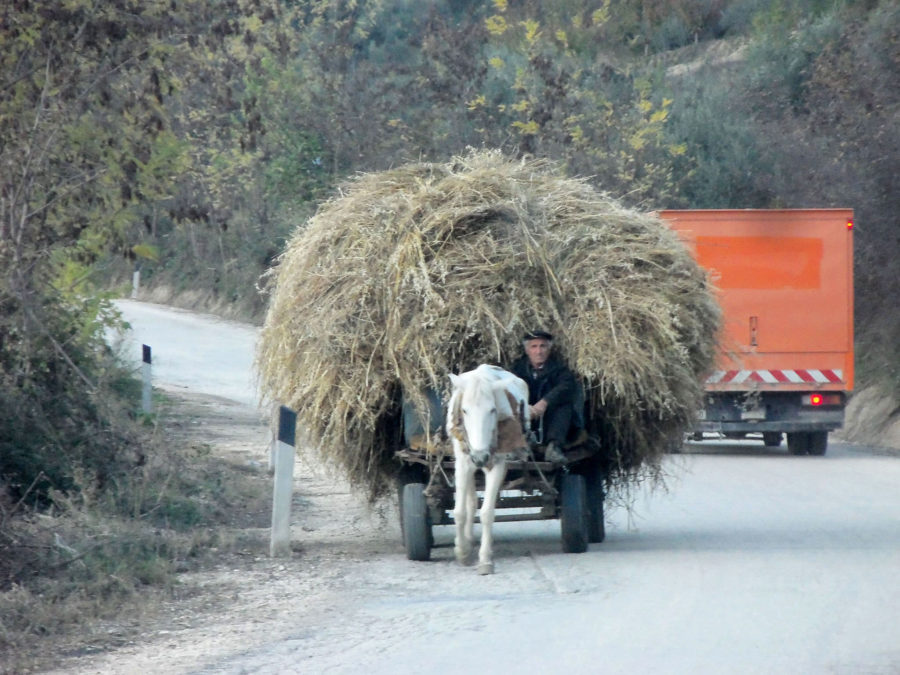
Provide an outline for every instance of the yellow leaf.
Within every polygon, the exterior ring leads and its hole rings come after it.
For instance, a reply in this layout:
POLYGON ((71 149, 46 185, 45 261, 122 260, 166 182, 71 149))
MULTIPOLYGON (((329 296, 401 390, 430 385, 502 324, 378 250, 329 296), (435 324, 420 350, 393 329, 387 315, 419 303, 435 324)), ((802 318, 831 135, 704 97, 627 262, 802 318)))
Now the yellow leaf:
POLYGON ((494 15, 485 19, 485 26, 490 33, 494 35, 501 35, 506 31, 508 26, 504 17, 498 15, 494 15))
POLYGON ((493 0, 493 3, 498 12, 505 12, 507 8, 507 0, 493 0))
POLYGON ((628 141, 630 147, 635 150, 640 150, 644 148, 646 144, 646 139, 643 133, 637 132, 630 137, 628 141))
POLYGON ((522 90, 526 89, 525 80, 526 74, 524 68, 517 68, 516 73, 516 77, 514 83, 512 87, 515 90, 522 90))
POLYGON ((610 16, 610 0, 604 0, 603 5, 592 13, 591 18, 592 23, 596 26, 601 26, 609 20, 610 16))
POLYGON ((517 121, 512 124, 513 127, 518 129, 521 135, 533 135, 538 134, 539 128, 536 122, 531 120, 527 122, 521 122, 517 121))
POLYGON ((539 36, 539 22, 530 19, 520 23, 525 27, 526 32, 525 37, 528 43, 533 45, 539 36))
POLYGON ((137 244, 132 247, 132 252, 138 257, 150 260, 155 262, 159 260, 159 251, 157 247, 149 244, 137 244))
POLYGON ((486 97, 482 94, 467 102, 467 106, 469 110, 474 110, 486 104, 486 97))
POLYGON ((499 57, 494 57, 489 59, 489 63, 494 69, 500 70, 506 65, 503 59, 499 57))

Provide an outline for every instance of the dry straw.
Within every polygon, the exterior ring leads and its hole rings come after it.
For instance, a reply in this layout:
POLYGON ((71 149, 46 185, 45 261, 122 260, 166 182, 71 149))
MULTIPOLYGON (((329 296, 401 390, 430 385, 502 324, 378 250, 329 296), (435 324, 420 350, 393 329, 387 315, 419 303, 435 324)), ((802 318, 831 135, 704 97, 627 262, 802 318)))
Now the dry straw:
POLYGON ((484 362, 508 365, 521 354, 521 334, 536 327, 554 332, 556 349, 585 383, 593 433, 602 440, 612 488, 657 474, 666 445, 678 437, 701 402, 700 376, 711 366, 720 314, 705 275, 675 235, 656 216, 627 209, 583 180, 563 177, 551 163, 535 160, 513 161, 499 153, 481 151, 442 164, 418 163, 355 178, 295 233, 272 275, 273 291, 256 358, 262 390, 271 401, 290 406, 323 457, 344 470, 350 480, 373 498, 382 495, 399 467, 392 454, 401 444, 400 395, 405 395, 426 418, 428 407, 422 392, 429 387, 446 392, 448 372, 461 372, 484 362))

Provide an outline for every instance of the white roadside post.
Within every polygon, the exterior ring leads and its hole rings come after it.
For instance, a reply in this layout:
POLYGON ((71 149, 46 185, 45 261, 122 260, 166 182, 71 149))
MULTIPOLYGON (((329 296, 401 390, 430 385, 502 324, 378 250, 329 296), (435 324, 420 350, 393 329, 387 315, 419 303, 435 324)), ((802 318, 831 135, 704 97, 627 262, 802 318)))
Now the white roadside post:
POLYGON ((273 476, 275 471, 278 443, 278 434, 279 424, 280 406, 274 405, 270 415, 270 423, 271 437, 269 445, 268 467, 268 473, 273 476))
POLYGON ((138 296, 140 284, 140 265, 137 265, 133 274, 131 299, 136 299, 138 296))
POLYGON ((290 510, 292 498, 292 492, 296 419, 296 413, 285 406, 280 406, 278 436, 275 446, 275 460, 270 557, 286 557, 290 555, 290 510))
POLYGON ((152 411, 152 406, 151 393, 152 389, 151 376, 152 359, 150 346, 144 344, 142 347, 143 354, 142 361, 143 388, 142 389, 142 409, 145 414, 150 414, 152 411))

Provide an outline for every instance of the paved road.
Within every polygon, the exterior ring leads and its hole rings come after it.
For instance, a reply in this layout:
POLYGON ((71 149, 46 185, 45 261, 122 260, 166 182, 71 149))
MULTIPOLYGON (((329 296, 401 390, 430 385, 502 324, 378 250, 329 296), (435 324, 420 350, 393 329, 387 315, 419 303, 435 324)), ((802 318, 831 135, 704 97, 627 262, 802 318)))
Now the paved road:
POLYGON ((116 305, 132 328, 123 341, 121 347, 126 355, 139 365, 141 360, 141 344, 151 346, 153 380, 156 385, 189 391, 216 395, 250 405, 255 405, 258 397, 252 369, 258 329, 243 323, 221 319, 215 316, 130 300, 117 300, 116 305))
MULTIPOLYGON (((329 571, 329 604, 299 624, 291 638, 255 647, 235 645, 233 654, 210 662, 204 673, 568 673, 900 673, 900 458, 833 441, 826 457, 795 457, 757 441, 692 443, 667 463, 670 491, 636 495, 631 508, 609 509, 606 541, 577 556, 560 553, 558 521, 496 525, 496 575, 484 578, 454 564, 450 547, 436 547, 432 563, 411 563, 392 542, 354 559, 351 539, 329 571)), ((255 331, 243 325, 125 302, 122 309, 138 331, 152 331, 159 379, 252 403, 249 372, 255 331)), ((449 544, 452 531, 436 527, 437 544, 449 544)))

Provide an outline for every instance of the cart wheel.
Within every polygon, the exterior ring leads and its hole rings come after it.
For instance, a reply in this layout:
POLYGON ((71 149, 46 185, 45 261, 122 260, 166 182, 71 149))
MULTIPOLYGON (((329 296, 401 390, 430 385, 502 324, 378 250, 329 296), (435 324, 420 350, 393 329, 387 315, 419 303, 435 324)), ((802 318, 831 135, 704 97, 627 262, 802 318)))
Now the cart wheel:
POLYGON ((819 456, 824 456, 827 450, 828 436, 828 431, 817 431, 807 433, 808 452, 810 455, 819 456))
POLYGON ((605 497, 603 489, 603 481, 600 473, 595 470, 585 476, 586 488, 586 512, 588 535, 588 542, 593 543, 601 543, 605 538, 604 506, 603 501, 605 497))
POLYGON ((564 474, 561 481, 561 513, 562 547, 565 553, 581 553, 587 551, 588 539, 587 494, 584 476, 573 474, 564 474))
POLYGON ((406 549, 408 559, 420 561, 429 560, 432 538, 430 516, 424 493, 424 483, 409 483, 403 486, 401 504, 401 523, 404 545, 406 549))
POLYGON ((766 447, 778 447, 781 445, 782 437, 781 432, 763 432, 763 442, 766 447))
POLYGON ((810 434, 803 432, 789 432, 787 435, 787 443, 789 452, 794 455, 804 455, 808 454, 810 445, 810 434))

